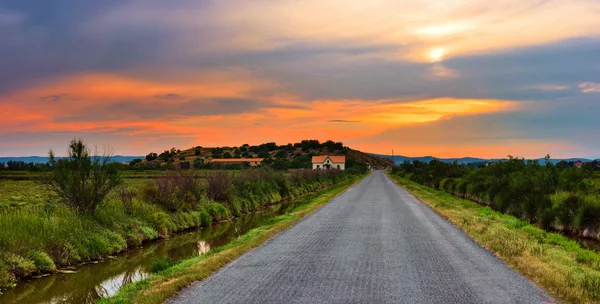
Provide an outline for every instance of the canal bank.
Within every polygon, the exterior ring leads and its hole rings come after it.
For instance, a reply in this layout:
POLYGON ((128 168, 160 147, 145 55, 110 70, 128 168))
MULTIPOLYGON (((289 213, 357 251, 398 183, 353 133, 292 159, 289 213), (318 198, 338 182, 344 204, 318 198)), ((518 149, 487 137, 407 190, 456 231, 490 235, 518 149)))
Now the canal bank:
POLYGON ((152 263, 155 259, 168 258, 176 262, 194 257, 218 247, 224 246, 255 228, 263 225, 279 215, 283 215, 302 205, 313 201, 313 199, 341 186, 334 186, 328 190, 324 190, 314 194, 310 194, 298 199, 266 207, 257 212, 245 214, 231 221, 218 223, 202 229, 194 229, 172 235, 169 239, 149 242, 120 254, 73 268, 63 268, 63 271, 44 277, 21 282, 14 288, 5 291, 0 296, 0 303, 96 303, 99 299, 114 295, 124 286, 144 279, 149 276, 152 263))

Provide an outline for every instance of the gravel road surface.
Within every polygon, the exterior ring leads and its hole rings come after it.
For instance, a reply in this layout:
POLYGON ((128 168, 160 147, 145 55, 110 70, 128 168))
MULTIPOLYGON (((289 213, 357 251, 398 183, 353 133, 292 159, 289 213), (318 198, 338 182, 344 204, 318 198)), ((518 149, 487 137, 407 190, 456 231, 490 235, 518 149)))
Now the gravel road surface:
POLYGON ((185 289, 168 303, 423 303, 553 303, 552 299, 528 280, 508 267, 492 254, 475 243, 460 230, 439 216, 386 176, 382 170, 375 172, 290 229, 281 233, 262 246, 242 256, 207 279, 185 289))

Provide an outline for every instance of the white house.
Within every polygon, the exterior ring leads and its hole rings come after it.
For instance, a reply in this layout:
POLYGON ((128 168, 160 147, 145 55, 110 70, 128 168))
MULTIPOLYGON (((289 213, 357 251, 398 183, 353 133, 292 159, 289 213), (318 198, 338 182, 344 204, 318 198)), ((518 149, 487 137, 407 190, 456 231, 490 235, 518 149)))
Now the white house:
POLYGON ((318 169, 334 169, 345 170, 345 156, 331 156, 325 155, 323 156, 313 156, 312 159, 313 170, 318 169))

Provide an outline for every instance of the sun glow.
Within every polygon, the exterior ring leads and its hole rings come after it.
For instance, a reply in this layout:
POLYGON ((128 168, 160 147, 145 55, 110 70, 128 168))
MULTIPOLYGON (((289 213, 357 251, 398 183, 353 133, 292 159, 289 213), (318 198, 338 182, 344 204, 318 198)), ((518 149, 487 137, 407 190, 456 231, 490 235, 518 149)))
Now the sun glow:
POLYGON ((438 62, 442 61, 447 53, 447 49, 445 48, 434 48, 429 51, 427 55, 430 61, 433 62, 438 62))

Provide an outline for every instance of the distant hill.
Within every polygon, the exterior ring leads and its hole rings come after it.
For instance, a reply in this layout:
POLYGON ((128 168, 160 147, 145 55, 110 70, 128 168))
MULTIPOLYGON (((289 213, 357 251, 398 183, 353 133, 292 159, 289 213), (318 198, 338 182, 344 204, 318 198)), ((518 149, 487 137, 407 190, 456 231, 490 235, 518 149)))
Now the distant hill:
MULTIPOLYGON (((0 163, 6 163, 9 161, 18 161, 16 162, 22 161, 26 163, 46 163, 49 161, 49 157, 39 156, 29 156, 27 157, 0 157, 0 163)), ((143 159, 145 156, 125 156, 117 155, 112 157, 112 160, 115 162, 124 163, 129 162, 134 159, 143 159)), ((57 157, 58 160, 62 157, 57 157)))
POLYGON ((174 149, 166 150, 161 153, 151 153, 144 157, 142 162, 134 163, 134 167, 147 168, 154 168, 168 166, 175 168, 183 168, 189 166, 204 168, 213 158, 265 158, 275 166, 279 163, 287 162, 288 168, 311 168, 311 155, 345 155, 347 158, 346 162, 347 166, 353 162, 368 165, 375 169, 383 169, 393 166, 393 161, 346 147, 340 142, 329 141, 322 143, 316 140, 306 140, 299 143, 280 145, 273 142, 256 145, 245 144, 231 147, 206 147, 198 146, 183 150, 174 149))
MULTIPOLYGON (((470 157, 454 158, 439 158, 431 156, 417 157, 410 157, 398 155, 390 156, 391 155, 371 154, 381 158, 385 158, 393 160, 395 164, 400 164, 406 161, 412 162, 416 160, 424 162, 429 162, 435 159, 443 162, 452 163, 456 161, 457 163, 461 164, 478 163, 483 162, 504 160, 506 159, 496 159, 498 158, 487 159, 470 157)), ((548 161, 555 164, 561 161, 574 162, 576 161, 589 162, 593 161, 593 159, 585 158, 569 158, 567 159, 549 159, 548 161)), ((535 159, 542 163, 546 162, 544 158, 539 158, 535 159)))

